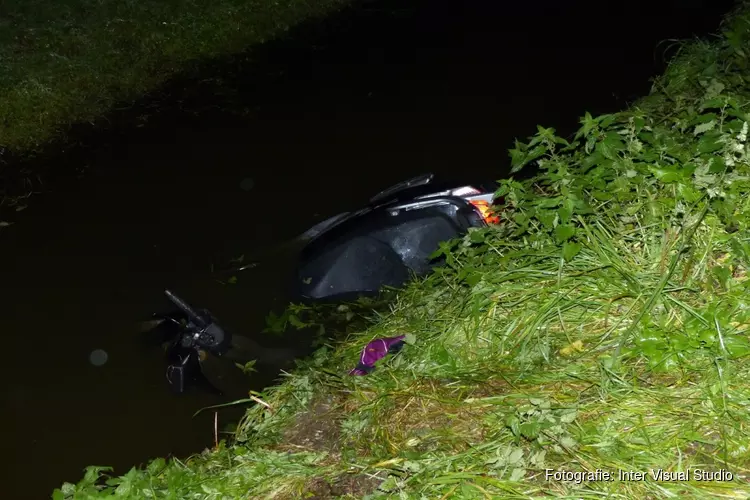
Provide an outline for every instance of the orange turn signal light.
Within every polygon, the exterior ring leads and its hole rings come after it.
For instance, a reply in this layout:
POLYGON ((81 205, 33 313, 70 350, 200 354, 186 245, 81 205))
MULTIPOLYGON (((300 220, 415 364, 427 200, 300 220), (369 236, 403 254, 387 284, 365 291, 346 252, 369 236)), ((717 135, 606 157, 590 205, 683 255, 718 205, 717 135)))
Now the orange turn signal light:
POLYGON ((473 206, 477 209, 482 216, 484 220, 487 224, 498 224, 500 220, 499 216, 495 215, 492 210, 492 207, 490 203, 484 200, 472 200, 471 202, 473 206))

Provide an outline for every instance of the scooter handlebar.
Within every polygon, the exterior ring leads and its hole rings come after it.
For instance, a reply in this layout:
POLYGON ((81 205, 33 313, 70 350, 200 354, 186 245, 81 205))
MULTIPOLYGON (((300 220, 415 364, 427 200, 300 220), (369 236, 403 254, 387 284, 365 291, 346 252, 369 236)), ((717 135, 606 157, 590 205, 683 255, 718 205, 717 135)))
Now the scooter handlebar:
POLYGON ((205 328, 210 323, 205 318, 200 315, 188 304, 169 290, 165 290, 164 293, 174 305, 187 315, 191 321, 201 328, 205 328))

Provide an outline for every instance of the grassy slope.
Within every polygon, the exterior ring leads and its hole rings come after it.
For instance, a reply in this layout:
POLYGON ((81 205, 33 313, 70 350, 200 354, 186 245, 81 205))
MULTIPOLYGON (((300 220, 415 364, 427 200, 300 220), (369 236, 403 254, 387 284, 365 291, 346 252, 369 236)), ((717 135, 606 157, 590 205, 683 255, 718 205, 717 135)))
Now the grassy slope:
POLYGON ((0 115, 0 147, 20 152, 29 150, 48 140, 71 124, 93 120, 119 102, 137 98, 149 92, 192 62, 242 50, 249 46, 276 36, 305 18, 325 14, 347 0, 285 0, 273 2, 256 0, 216 0, 209 2, 194 0, 8 0, 0 4, 0 115))
POLYGON ((77 486, 66 484, 57 497, 96 497, 116 491, 129 497, 190 498, 299 498, 342 494, 426 498, 525 498, 549 495, 591 498, 733 497, 750 496, 747 414, 750 398, 748 268, 750 261, 750 151, 747 144, 750 40, 750 4, 728 19, 723 36, 713 42, 686 45, 651 94, 631 109, 613 116, 585 117, 575 144, 569 145, 544 128, 527 144, 518 144, 511 154, 517 168, 530 160, 541 161, 541 173, 529 182, 502 181, 506 201, 504 225, 474 232, 446 251, 451 265, 400 293, 390 312, 327 353, 322 351, 280 385, 264 393, 237 430, 238 443, 179 462, 158 460, 111 482, 111 486, 97 494, 95 469, 77 486), (727 469, 735 481, 569 481, 545 480, 545 468, 572 471, 727 469), (366 378, 344 376, 368 339, 406 332, 410 345, 366 378))

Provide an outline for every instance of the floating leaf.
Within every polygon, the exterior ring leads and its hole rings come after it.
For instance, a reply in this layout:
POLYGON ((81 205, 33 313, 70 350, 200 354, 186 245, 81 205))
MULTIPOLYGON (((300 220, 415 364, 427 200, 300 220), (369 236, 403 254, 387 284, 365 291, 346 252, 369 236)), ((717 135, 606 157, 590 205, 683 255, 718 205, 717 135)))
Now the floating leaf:
POLYGON ((255 367, 257 360, 252 360, 245 363, 246 364, 235 363, 235 366, 245 373, 247 375, 257 372, 257 370, 255 367))

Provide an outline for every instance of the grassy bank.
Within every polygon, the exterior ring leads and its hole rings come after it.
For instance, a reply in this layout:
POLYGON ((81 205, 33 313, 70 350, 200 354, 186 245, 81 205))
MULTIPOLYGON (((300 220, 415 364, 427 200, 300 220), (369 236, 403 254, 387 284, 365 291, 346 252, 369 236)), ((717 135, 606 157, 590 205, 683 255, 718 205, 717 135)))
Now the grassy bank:
POLYGON ((511 154, 516 171, 536 161, 540 172, 528 181, 501 180, 499 191, 505 197, 502 225, 472 232, 462 241, 443 247, 449 265, 400 292, 390 311, 374 319, 371 326, 320 352, 276 387, 256 396, 232 443, 183 461, 160 459, 100 486, 100 468, 91 468, 79 485, 65 484, 56 498, 97 498, 114 494, 135 498, 277 498, 389 496, 403 498, 527 498, 553 495, 580 498, 746 497, 750 494, 747 416, 750 403, 750 303, 747 270, 750 265, 750 151, 748 143, 750 88, 750 2, 726 20, 722 35, 713 42, 686 44, 649 95, 621 114, 582 118, 579 134, 570 142, 543 128, 526 143, 517 143, 511 154), (407 334, 407 347, 366 377, 347 377, 363 345, 375 337, 407 334), (580 481, 548 477, 546 470, 592 473, 580 481), (649 473, 688 471, 688 479, 656 480, 649 473), (618 478, 618 470, 647 473, 643 480, 618 478), (725 472, 720 481, 696 474, 700 471, 725 472))
POLYGON ((22 153, 34 148, 63 132, 71 124, 94 120, 115 106, 142 97, 194 62, 240 51, 277 36, 304 19, 325 14, 348 2, 344 0, 285 0, 278 2, 247 0, 220 0, 205 2, 190 0, 146 1, 116 0, 35 0, 31 1, 9 0, 0 5, 0 148, 22 153))

